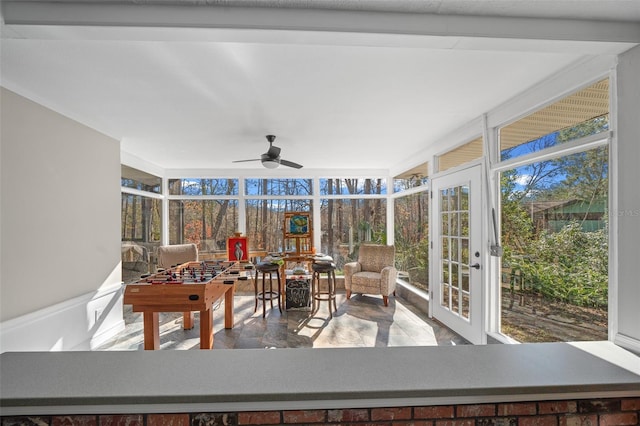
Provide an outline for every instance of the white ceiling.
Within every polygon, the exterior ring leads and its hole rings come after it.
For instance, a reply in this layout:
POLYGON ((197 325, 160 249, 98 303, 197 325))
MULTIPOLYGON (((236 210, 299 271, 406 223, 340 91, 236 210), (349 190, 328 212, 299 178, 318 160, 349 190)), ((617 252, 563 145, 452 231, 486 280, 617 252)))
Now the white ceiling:
MULTIPOLYGON (((249 168, 263 173, 260 162, 232 164, 232 160, 257 158, 269 148, 264 135, 275 134, 284 159, 304 164, 305 169, 396 170, 415 165, 417 152, 443 149, 434 145, 449 133, 564 68, 594 55, 615 55, 640 42, 640 1, 615 1, 369 0, 220 1, 50 2, 3 2, 1 83, 8 88, 121 141, 124 158, 140 158, 162 169, 237 170, 249 168)), ((268 173, 277 175, 293 169, 281 167, 268 173)))

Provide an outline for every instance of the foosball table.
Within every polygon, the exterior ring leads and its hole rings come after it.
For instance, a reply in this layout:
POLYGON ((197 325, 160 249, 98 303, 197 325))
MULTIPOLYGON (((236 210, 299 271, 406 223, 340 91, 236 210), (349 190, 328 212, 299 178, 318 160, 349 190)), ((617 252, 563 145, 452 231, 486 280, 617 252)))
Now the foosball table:
POLYGON ((184 322, 184 329, 194 328, 194 311, 200 311, 200 349, 213 349, 213 303, 224 296, 225 312, 225 329, 233 328, 234 322, 233 302, 235 291, 235 285, 238 280, 248 280, 247 271, 253 269, 253 265, 244 263, 224 261, 204 261, 200 262, 188 262, 155 274, 147 276, 134 283, 126 285, 124 296, 124 304, 132 305, 133 312, 143 312, 144 330, 144 350, 159 349, 159 312, 183 312, 184 322))

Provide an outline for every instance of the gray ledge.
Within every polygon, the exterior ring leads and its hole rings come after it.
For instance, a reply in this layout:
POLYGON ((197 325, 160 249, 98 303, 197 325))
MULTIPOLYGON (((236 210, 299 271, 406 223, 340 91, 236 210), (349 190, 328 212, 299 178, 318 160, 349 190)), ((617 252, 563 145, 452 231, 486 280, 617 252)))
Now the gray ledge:
POLYGON ((570 399, 575 398, 640 396, 640 358, 610 342, 588 342, 482 346, 301 349, 153 351, 46 352, 3 353, 0 359, 0 406, 4 415, 49 414, 86 414, 218 411, 240 410, 389 407, 393 406, 570 399))

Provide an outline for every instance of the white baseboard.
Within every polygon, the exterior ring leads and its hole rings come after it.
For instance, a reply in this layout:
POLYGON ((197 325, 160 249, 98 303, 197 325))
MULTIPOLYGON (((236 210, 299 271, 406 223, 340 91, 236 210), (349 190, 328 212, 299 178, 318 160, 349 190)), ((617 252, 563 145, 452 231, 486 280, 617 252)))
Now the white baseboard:
POLYGON ((124 329, 122 294, 122 287, 120 283, 95 292, 88 293, 28 314, 0 323, 0 353, 9 352, 40 351, 58 351, 91 350, 108 340, 124 329))

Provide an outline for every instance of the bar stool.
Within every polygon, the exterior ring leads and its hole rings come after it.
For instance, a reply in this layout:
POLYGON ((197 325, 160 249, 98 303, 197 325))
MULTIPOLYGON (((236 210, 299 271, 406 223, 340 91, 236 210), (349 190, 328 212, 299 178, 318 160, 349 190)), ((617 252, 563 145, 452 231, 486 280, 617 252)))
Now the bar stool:
POLYGON ((334 262, 314 262, 312 265, 312 293, 314 305, 313 309, 314 313, 317 309, 315 304, 318 303, 318 308, 321 301, 328 301, 329 313, 331 318, 333 317, 331 308, 332 302, 333 304, 334 311, 337 311, 336 300, 336 283, 335 272, 336 266, 334 262), (327 289, 322 291, 320 284, 320 278, 322 273, 327 273, 327 289))
POLYGON ((254 283, 254 289, 255 301, 254 312, 257 312, 258 300, 261 299, 262 301, 263 312, 262 316, 265 317, 266 309, 266 300, 270 301, 271 308, 273 309, 273 299, 277 298, 279 311, 282 313, 281 304, 281 287, 280 268, 278 264, 268 263, 260 263, 256 265, 256 271, 254 283), (273 284, 272 277, 275 272, 277 279, 277 292, 273 290, 273 284), (262 286, 261 291, 258 291, 258 282, 259 274, 262 274, 262 286), (267 290, 265 286, 265 280, 267 273, 269 277, 269 289, 267 290))

